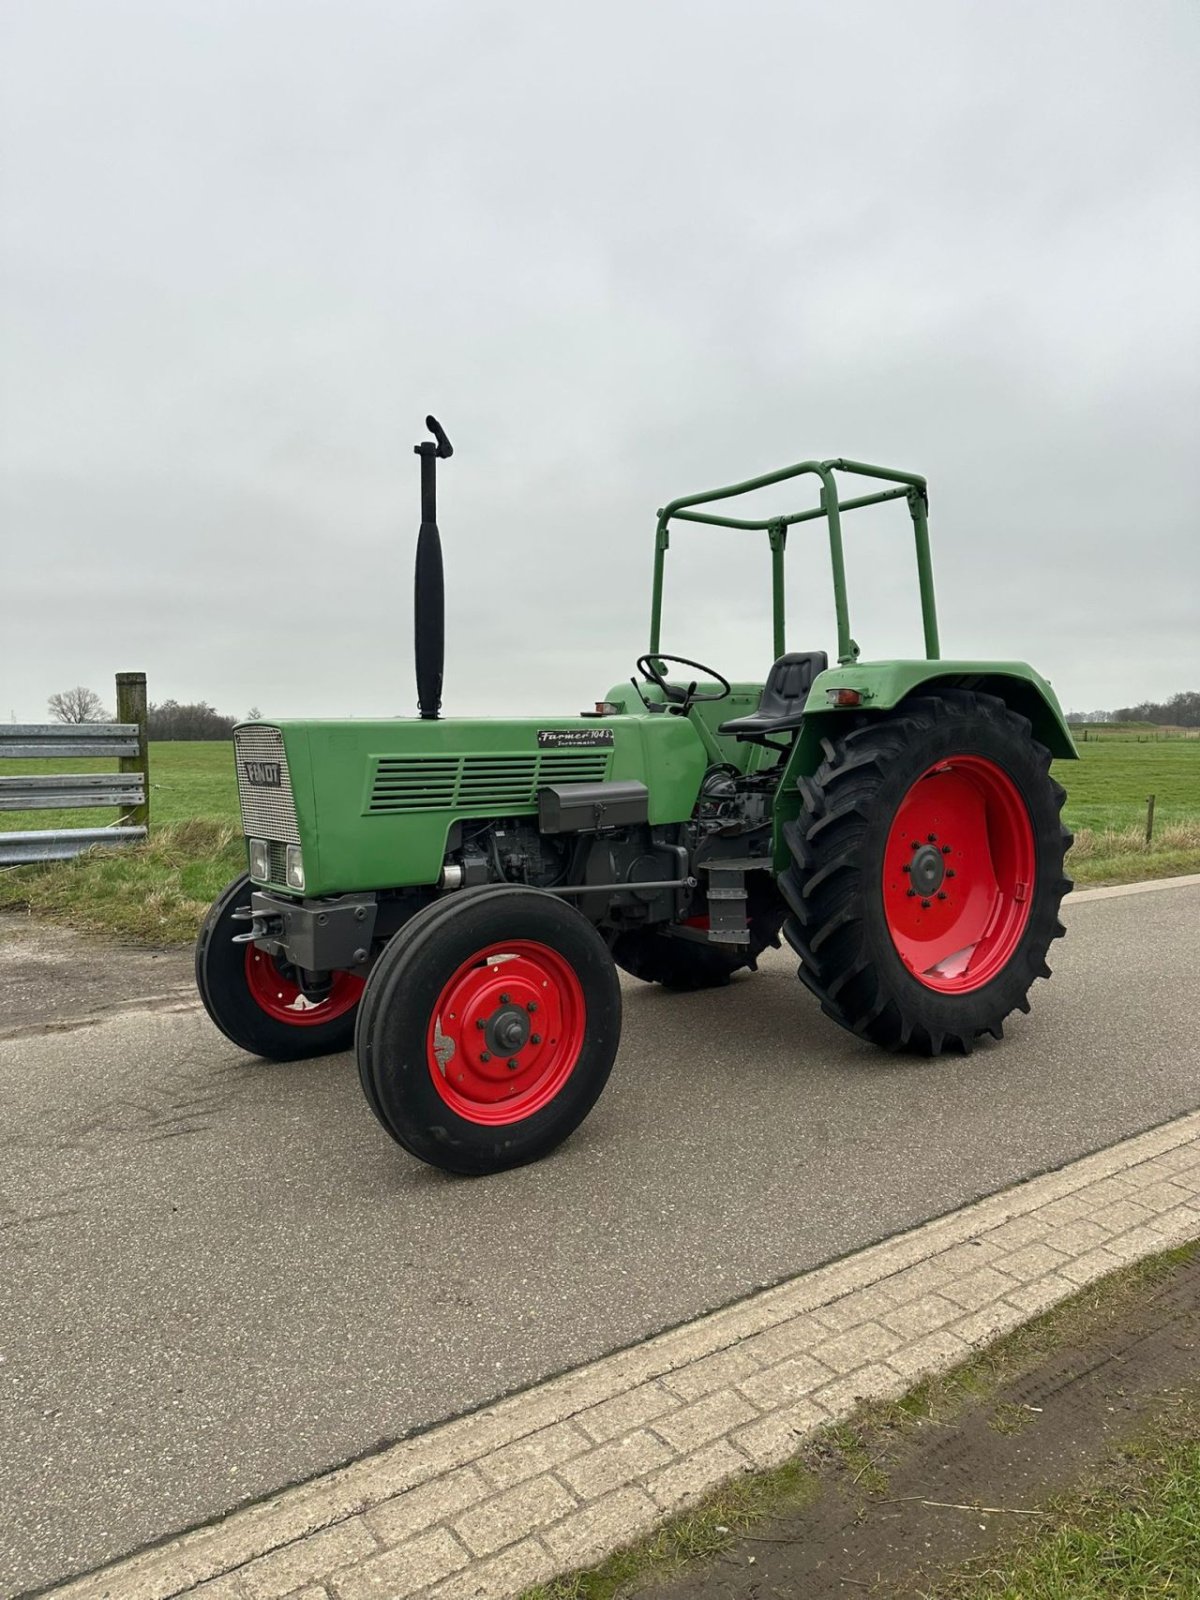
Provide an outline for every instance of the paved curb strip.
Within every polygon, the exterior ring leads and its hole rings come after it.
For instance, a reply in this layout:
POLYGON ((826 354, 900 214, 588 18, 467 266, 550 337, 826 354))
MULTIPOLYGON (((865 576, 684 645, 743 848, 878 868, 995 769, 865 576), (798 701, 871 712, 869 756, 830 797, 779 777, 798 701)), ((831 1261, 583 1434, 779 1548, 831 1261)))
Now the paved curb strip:
POLYGON ((1200 1118, 1199 1111, 871 1247, 639 1345, 494 1404, 53 1591, 56 1600, 284 1600, 506 1600, 528 1585, 600 1559, 738 1472, 772 1467, 793 1454, 804 1434, 850 1412, 859 1399, 898 1396, 923 1374, 953 1366, 986 1343, 1121 1265, 1200 1236, 1200 1118))
POLYGON ((1093 900, 1116 898, 1167 889, 1193 887, 1200 884, 1200 873, 1169 878, 1146 880, 1131 883, 1075 890, 1064 897, 1064 904, 1093 900))

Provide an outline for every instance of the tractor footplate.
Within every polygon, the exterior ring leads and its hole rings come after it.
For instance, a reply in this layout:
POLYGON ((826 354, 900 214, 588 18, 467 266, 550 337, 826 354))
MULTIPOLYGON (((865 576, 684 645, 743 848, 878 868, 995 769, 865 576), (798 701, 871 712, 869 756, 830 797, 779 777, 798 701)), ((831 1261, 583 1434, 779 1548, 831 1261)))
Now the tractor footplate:
POLYGON ((750 945, 747 911, 746 871, 761 870, 768 864, 763 860, 744 858, 718 858, 698 863, 708 876, 709 941, 717 943, 736 945, 750 945))

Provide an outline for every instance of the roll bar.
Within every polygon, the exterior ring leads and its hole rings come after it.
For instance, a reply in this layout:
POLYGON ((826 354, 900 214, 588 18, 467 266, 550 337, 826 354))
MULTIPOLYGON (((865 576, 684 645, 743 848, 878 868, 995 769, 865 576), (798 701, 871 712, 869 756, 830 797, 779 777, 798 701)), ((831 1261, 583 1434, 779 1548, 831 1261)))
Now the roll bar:
POLYGON ((936 661, 940 653, 927 521, 928 495, 924 476, 840 458, 824 461, 806 461, 729 486, 675 499, 657 512, 650 640, 650 655, 659 651, 665 554, 669 546, 669 524, 672 519, 732 528, 767 531, 772 557, 773 632, 776 659, 785 653, 784 555, 788 527, 825 516, 828 528, 837 625, 839 666, 857 661, 859 649, 850 634, 841 528, 841 512, 900 498, 907 499, 914 529, 926 658, 936 661), (820 505, 813 509, 766 519, 742 519, 691 510, 696 506, 732 498, 803 475, 814 475, 821 481, 820 505), (841 501, 833 473, 840 472, 897 484, 894 488, 841 501))

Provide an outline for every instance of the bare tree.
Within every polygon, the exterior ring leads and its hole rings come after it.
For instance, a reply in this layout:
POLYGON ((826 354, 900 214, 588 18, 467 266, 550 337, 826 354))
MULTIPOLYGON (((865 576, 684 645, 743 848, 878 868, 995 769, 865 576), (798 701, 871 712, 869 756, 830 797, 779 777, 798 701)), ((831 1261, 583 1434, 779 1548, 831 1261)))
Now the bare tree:
POLYGON ((55 720, 68 724, 101 723, 109 720, 107 712, 99 696, 89 688, 77 686, 71 689, 50 696, 48 702, 49 711, 55 720))

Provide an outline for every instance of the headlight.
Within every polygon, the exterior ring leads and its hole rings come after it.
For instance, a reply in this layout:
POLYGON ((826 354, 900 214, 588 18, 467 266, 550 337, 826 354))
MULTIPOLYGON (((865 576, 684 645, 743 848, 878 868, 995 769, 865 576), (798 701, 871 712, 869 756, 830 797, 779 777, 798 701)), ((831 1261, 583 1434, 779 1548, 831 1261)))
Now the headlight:
POLYGON ((305 878, 301 847, 294 845, 288 845, 286 849, 286 882, 289 887, 303 892, 305 885, 305 878))
POLYGON ((267 882, 269 877, 269 861, 268 846, 266 841, 251 838, 248 842, 249 846, 249 872, 252 880, 260 882, 267 882))

